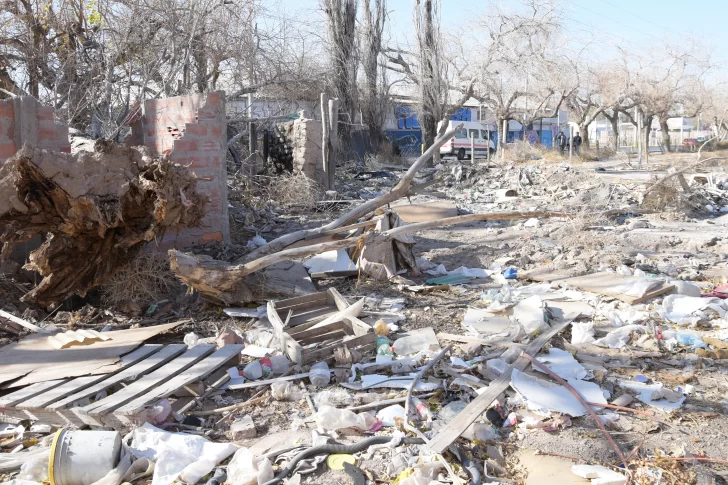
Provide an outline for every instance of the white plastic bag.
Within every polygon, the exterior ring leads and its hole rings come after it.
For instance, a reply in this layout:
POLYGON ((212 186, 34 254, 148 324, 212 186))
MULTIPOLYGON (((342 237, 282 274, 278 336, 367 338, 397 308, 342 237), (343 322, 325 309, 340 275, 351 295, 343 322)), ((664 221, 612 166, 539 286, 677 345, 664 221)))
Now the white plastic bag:
POLYGON ((534 295, 518 303, 513 309, 513 318, 520 323, 527 334, 532 335, 538 332, 547 330, 550 328, 545 320, 544 307, 544 303, 538 295, 534 295))
POLYGON ((212 443, 200 436, 178 433, 167 432, 159 429, 148 423, 134 430, 132 434, 133 439, 130 450, 136 458, 146 458, 156 461, 152 485, 169 485, 179 479, 189 483, 195 483, 208 473, 220 462, 235 452, 237 446, 230 443, 212 443))
POLYGON ((571 341, 572 345, 576 345, 588 343, 592 343, 595 341, 594 322, 573 322, 572 325, 572 336, 571 341))
POLYGON ((257 457, 248 449, 243 447, 236 451, 227 468, 227 482, 233 485, 261 485, 273 479, 274 475, 271 462, 268 458, 261 457, 257 457))

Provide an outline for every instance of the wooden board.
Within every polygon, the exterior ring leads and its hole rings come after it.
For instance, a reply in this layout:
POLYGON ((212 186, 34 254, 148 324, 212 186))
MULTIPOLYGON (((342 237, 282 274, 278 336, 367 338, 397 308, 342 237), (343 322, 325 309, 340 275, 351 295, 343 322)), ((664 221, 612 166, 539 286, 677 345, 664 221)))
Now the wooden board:
POLYGON ((215 344, 198 344, 180 356, 151 373, 146 375, 113 394, 99 401, 82 408, 77 414, 81 415, 98 416, 110 413, 144 393, 166 381, 172 376, 187 369, 211 353, 215 349, 215 344))
POLYGON ((558 273, 551 273, 539 274, 531 272, 523 275, 523 277, 537 281, 557 282, 561 285, 567 285, 576 288, 580 290, 599 294, 619 300, 632 305, 641 303, 652 298, 666 294, 673 290, 674 286, 664 282, 656 288, 649 291, 640 297, 631 296, 620 293, 614 291, 615 287, 639 280, 639 277, 629 276, 625 276, 615 273, 595 273, 587 275, 571 277, 563 277, 558 273))
MULTIPOLYGON (((32 398, 24 401, 15 406, 20 409, 27 409, 42 408, 53 403, 109 378, 110 374, 98 376, 85 376, 71 379, 58 386, 32 398)), ((162 345, 145 345, 125 355, 118 361, 121 366, 120 371, 133 365, 141 361, 162 348, 162 345)))
POLYGON ((47 381, 30 385, 4 396, 0 400, 0 407, 10 407, 29 399, 39 395, 56 387, 63 385, 68 380, 62 379, 57 380, 47 381))
MULTIPOLYGON (((529 362, 525 357, 519 357, 498 379, 490 383, 486 391, 468 404, 460 413, 427 444, 428 448, 437 453, 442 453, 477 419, 483 414, 486 410, 510 384, 511 376, 513 368, 523 371, 528 366, 529 362)), ((572 322, 568 321, 557 324, 548 331, 540 335, 528 346, 524 352, 531 356, 535 356, 547 342, 572 322)))
POLYGON ((289 381, 306 378, 309 376, 309 372, 305 373, 297 374, 292 375, 284 376, 266 380, 261 380, 251 381, 240 384, 233 384, 228 386, 228 389, 233 390, 238 390, 252 388, 269 385, 273 383, 289 381))
POLYGON ((26 386, 34 383, 87 375, 104 374, 118 368, 119 357, 132 351, 148 339, 158 334, 170 330, 186 321, 181 321, 168 324, 148 327, 107 332, 106 333, 111 340, 93 343, 87 346, 56 350, 47 342, 47 335, 37 334, 30 335, 13 344, 3 347, 0 353, 0 383, 5 383, 4 387, 8 388, 26 386))
POLYGON ((132 424, 143 424, 146 420, 146 407, 150 404, 169 396, 190 383, 203 379, 231 360, 237 358, 238 364, 240 353, 245 346, 236 344, 224 346, 208 357, 192 366, 146 393, 117 409, 114 413, 117 417, 125 416, 132 417, 143 413, 142 419, 127 419, 132 424))
POLYGON ((129 367, 116 374, 109 376, 105 376, 104 380, 69 395, 52 404, 47 405, 47 409, 57 411, 69 407, 75 402, 92 397, 101 392, 123 382, 128 382, 155 370, 168 362, 182 353, 186 350, 186 345, 180 344, 168 345, 140 362, 129 367))

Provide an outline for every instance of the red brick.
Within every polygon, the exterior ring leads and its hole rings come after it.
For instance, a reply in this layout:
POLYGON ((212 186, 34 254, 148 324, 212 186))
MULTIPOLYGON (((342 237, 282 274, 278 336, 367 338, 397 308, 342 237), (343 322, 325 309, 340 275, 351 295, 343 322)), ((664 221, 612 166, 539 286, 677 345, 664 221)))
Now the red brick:
POLYGON ((174 141, 174 146, 173 150, 176 151, 186 152, 198 151, 198 145, 197 141, 193 140, 178 139, 174 141))
POLYGON ((69 145, 65 146, 61 146, 59 149, 60 152, 69 153, 71 153, 71 146, 69 145))
POLYGON ((39 128, 38 131, 38 138, 39 140, 50 141, 54 139, 56 135, 56 133, 55 129, 43 128, 39 128))
POLYGON ((17 149, 14 142, 10 143, 4 143, 0 144, 0 158, 7 158, 11 157, 16 153, 17 149))
POLYGON ((222 127, 218 124, 210 126, 210 127, 209 133, 210 131, 210 136, 220 138, 222 135, 221 128, 222 127))
POLYGON ((207 140, 202 142, 201 147, 201 151, 208 152, 219 152, 220 150, 220 142, 215 140, 207 140))
POLYGON ((218 106, 221 104, 221 100, 219 92, 211 92, 207 94, 207 103, 212 106, 218 106))
POLYGON ((207 109, 202 109, 198 111, 197 116, 199 120, 213 120, 217 119, 218 115, 218 112, 213 110, 207 109))
POLYGON ((196 123, 186 123, 184 129, 185 135, 202 136, 206 136, 208 132, 208 128, 206 126, 196 123))
POLYGON ((43 106, 39 106, 37 110, 37 114, 38 120, 44 120, 49 121, 47 120, 53 121, 54 117, 54 113, 52 108, 43 106))
POLYGON ((11 119, 15 118, 14 117, 14 109, 12 101, 0 101, 0 117, 11 119))

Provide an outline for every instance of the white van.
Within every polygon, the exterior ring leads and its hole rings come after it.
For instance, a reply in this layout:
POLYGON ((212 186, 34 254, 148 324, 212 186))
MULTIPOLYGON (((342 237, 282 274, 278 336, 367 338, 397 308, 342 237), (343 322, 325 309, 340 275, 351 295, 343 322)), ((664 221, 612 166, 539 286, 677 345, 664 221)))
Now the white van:
MULTIPOLYGON (((447 131, 452 129, 459 124, 463 124, 463 128, 450 140, 440 147, 440 152, 441 156, 456 156, 458 160, 469 159, 471 156, 471 142, 470 137, 474 138, 475 158, 486 158, 486 147, 489 147, 491 157, 495 152, 495 144, 488 134, 488 130, 485 126, 478 122, 470 122, 449 120, 447 131)), ((438 125, 438 131, 439 131, 442 121, 438 125)))

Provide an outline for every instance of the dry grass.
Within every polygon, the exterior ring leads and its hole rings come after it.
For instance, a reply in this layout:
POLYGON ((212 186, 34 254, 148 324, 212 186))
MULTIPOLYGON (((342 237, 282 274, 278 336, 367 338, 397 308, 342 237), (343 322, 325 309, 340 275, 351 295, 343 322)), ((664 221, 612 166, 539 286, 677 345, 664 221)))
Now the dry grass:
POLYGON ((132 301, 141 305, 148 305, 162 300, 176 297, 185 291, 184 287, 170 270, 169 262, 165 254, 154 254, 142 253, 132 260, 103 285, 102 289, 104 302, 109 305, 116 306, 123 301, 132 301))
POLYGON ((280 206, 288 208, 293 207, 306 210, 316 210, 318 201, 320 200, 324 190, 321 185, 307 177, 302 173, 294 173, 272 178, 268 187, 269 198, 278 202, 280 206))

